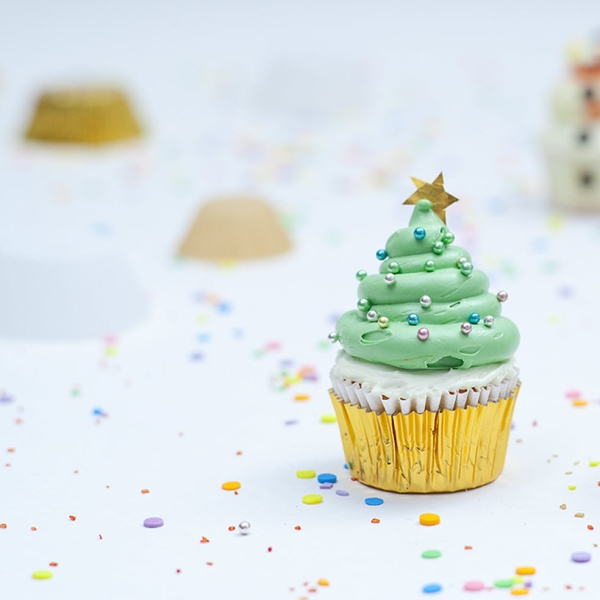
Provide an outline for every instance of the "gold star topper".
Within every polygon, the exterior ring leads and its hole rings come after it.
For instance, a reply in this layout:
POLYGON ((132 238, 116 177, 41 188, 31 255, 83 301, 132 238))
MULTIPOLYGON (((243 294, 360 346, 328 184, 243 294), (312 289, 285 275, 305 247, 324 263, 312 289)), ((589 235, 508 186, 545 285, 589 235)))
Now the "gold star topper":
POLYGON ((434 213, 446 224, 446 220, 445 209, 459 199, 447 193, 444 188, 443 174, 441 172, 431 185, 414 177, 410 177, 418 189, 402 204, 409 205, 415 205, 419 200, 426 199, 431 201, 434 213))

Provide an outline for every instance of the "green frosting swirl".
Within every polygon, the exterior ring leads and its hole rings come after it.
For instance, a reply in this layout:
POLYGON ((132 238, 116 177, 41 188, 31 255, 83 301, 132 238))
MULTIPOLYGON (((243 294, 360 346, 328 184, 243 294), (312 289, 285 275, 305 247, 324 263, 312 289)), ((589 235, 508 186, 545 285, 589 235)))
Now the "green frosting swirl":
POLYGON ((336 335, 349 355, 374 363, 386 364, 405 369, 430 369, 467 368, 506 361, 513 355, 519 345, 519 332, 514 323, 501 315, 501 303, 496 295, 488 292, 489 281, 484 272, 470 268, 470 256, 465 250, 452 245, 454 237, 433 210, 430 200, 420 200, 415 207, 408 227, 392 234, 386 245, 387 258, 382 261, 379 274, 363 276, 358 289, 359 309, 344 313, 337 322, 336 335), (428 339, 420 339, 417 334, 422 327, 428 330, 428 339), (428 295, 432 305, 424 307, 419 300, 428 295), (395 273, 392 284, 384 279, 388 273, 395 273), (424 238, 415 234, 415 228, 424 228, 424 238), (409 324, 409 314, 413 323, 418 316, 418 324, 409 324), (468 264, 460 266, 462 258, 468 264))

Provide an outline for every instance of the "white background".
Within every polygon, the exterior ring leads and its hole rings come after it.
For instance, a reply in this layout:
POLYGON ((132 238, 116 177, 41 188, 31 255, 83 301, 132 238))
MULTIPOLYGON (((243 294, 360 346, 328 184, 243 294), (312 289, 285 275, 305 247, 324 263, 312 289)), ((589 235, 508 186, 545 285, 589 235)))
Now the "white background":
POLYGON ((141 326, 118 335, 112 347, 103 337, 82 342, 0 341, 0 389, 13 400, 0 403, 0 524, 0 585, 5 598, 145 598, 423 598, 422 585, 439 581, 444 598, 464 598, 463 583, 476 578, 490 586, 522 565, 536 566, 530 597, 598 597, 599 470, 588 463, 599 459, 598 319, 600 216, 557 214, 549 208, 538 134, 549 121, 549 90, 566 74, 565 43, 599 24, 595 2, 296 2, 5 2, 0 5, 0 217, 13 228, 36 223, 114 240, 124 248, 148 297, 149 315, 141 326), (503 310, 523 332, 518 357, 523 379, 504 474, 492 485, 471 492, 436 496, 402 496, 374 491, 348 479, 336 425, 322 424, 321 415, 331 412, 326 381, 336 350, 321 345, 338 314, 355 306, 357 268, 376 270, 375 252, 395 229, 406 226, 411 211, 400 204, 413 190, 409 174, 431 181, 443 168, 448 191, 462 200, 448 210, 448 225, 490 277, 492 290, 507 289, 511 297, 503 310), (38 147, 21 141, 38 92, 49 85, 83 82, 114 81, 128 91, 147 132, 142 142, 96 151, 38 147), (229 191, 258 194, 280 209, 290 227, 296 249, 287 257, 225 267, 176 260, 176 245, 201 203, 211 195, 229 191), (336 473, 347 498, 325 489, 322 505, 303 506, 302 495, 319 491, 316 481, 295 478, 297 468, 336 473), (305 365, 314 367, 319 379, 276 390, 284 367, 293 373, 305 365), (417 525, 420 512, 440 513, 442 524, 429 529, 417 525), (50 581, 34 581, 30 574, 57 561, 50 581), (564 394, 576 388, 590 404, 576 409, 564 394), (592 562, 581 565, 569 561, 572 551, 591 551, 592 562), (243 519, 253 524, 248 537, 227 530, 243 519), (221 483, 234 479, 243 483, 238 496, 221 490, 221 483), (142 528, 148 515, 165 518, 163 529, 142 528), (421 559, 422 550, 441 549, 439 560, 421 559), (384 497, 381 507, 366 507, 364 497, 384 497), (311 395, 306 403, 293 400, 301 392, 311 395), (230 303, 230 312, 219 312, 218 302, 230 303), (282 77, 296 89, 281 90, 282 77))

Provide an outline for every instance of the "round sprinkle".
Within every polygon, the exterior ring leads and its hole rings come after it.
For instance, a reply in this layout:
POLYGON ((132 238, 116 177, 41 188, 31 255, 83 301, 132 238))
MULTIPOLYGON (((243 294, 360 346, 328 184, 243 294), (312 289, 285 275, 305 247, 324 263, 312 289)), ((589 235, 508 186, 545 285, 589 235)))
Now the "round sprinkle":
POLYGON ((322 502, 323 498, 320 494, 307 494, 302 497, 302 501, 304 504, 313 505, 318 504, 322 502))
POLYGON ((429 338, 429 330, 426 328, 420 328, 417 333, 418 340, 425 341, 429 338))
POLYGON ((143 523, 144 527, 149 528, 158 528, 163 526, 164 525, 164 521, 162 518, 158 517, 150 517, 145 519, 143 523))
POLYGON ((384 329, 388 327, 389 325, 389 318, 384 316, 380 316, 377 321, 380 328, 384 329))
POLYGON ((346 492, 348 491, 338 489, 337 491, 336 489, 336 494, 340 496, 349 496, 349 492, 346 492))
POLYGON ((439 524, 441 520, 439 515, 432 513, 424 513, 420 515, 419 520, 420 524, 426 526, 434 526, 439 524))
POLYGON ((465 591, 480 591, 484 589, 485 588, 485 584, 481 581, 473 580, 474 581, 469 581, 465 583, 464 588, 465 591))
POLYGON ((37 580, 42 580, 49 579, 53 577, 53 573, 51 571, 47 570, 39 570, 32 573, 32 578, 36 579, 37 580))
POLYGON ((239 523, 238 527, 242 535, 246 535, 250 533, 249 532, 251 525, 248 521, 243 521, 239 523))
POLYGON ((367 276, 367 272, 364 270, 358 270, 356 274, 356 279, 360 281, 362 281, 367 276))
POLYGON ((381 249, 377 251, 376 254, 377 259, 381 261, 385 260, 388 256, 388 254, 386 250, 385 249, 381 249))
POLYGON ((423 558, 432 559, 438 558, 442 555, 441 551, 437 550, 425 550, 421 555, 423 558))
POLYGON ((413 325, 414 326, 418 324, 419 322, 419 316, 415 313, 410 313, 407 317, 407 321, 409 325, 413 325))
POLYGON ((579 552, 574 552, 571 556, 571 560, 574 562, 580 563, 589 562, 591 559, 591 555, 589 552, 581 551, 579 552))
POLYGON ((469 322, 472 324, 478 324, 481 318, 479 314, 475 312, 474 312, 469 315, 469 322))
POLYGON ((428 584, 423 587, 423 592, 426 593, 436 593, 441 591, 443 587, 439 584, 435 583, 430 583, 432 584, 428 584))
POLYGON ((314 470, 298 470, 295 475, 299 478, 306 479, 310 479, 316 477, 316 471, 314 470))
POLYGON ((370 506, 378 506, 383 504, 384 500, 378 497, 370 497, 365 499, 365 504, 366 504, 370 506))
POLYGON ((536 571, 535 567, 527 566, 521 566, 516 569, 516 574, 519 575, 533 575, 537 572, 536 571))
POLYGON ((500 588, 508 588, 513 587, 514 583, 512 579, 502 579, 494 582, 494 586, 500 588))
POLYGON ((323 484, 324 483, 333 483, 333 484, 337 482, 337 477, 335 474, 327 473, 320 473, 317 478, 319 483, 323 484))
POLYGON ((239 489, 241 487, 241 483, 237 481, 229 481, 222 484, 222 488, 223 490, 232 491, 239 489))
POLYGON ((415 239, 420 240, 424 239, 426 235, 426 231, 423 227, 418 227, 414 229, 413 234, 415 238, 415 239))
POLYGON ((427 260, 424 265, 424 267, 425 271, 429 272, 433 272, 435 269, 435 264, 433 260, 427 260))
POLYGON ((336 416, 333 414, 325 414, 321 416, 321 422, 324 423, 335 423, 336 421, 336 416))

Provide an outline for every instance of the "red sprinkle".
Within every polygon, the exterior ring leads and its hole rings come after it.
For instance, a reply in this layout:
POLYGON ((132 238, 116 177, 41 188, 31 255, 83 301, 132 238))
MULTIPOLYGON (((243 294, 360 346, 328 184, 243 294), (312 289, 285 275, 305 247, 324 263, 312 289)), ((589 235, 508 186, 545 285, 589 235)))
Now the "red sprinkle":
POLYGON ((299 530, 297 531, 301 530, 301 526, 297 525, 296 527, 295 525, 295 530, 299 530))
POLYGON ((51 562, 50 561, 49 566, 53 567, 57 567, 58 565, 58 563, 56 562, 51 562))
POLYGON ((272 547, 269 547, 267 548, 268 552, 272 552, 272 547))
POLYGON ((593 530, 594 528, 593 526, 589 524, 588 526, 587 524, 587 529, 589 530, 593 530))
POLYGON ((70 515, 69 517, 71 521, 75 521, 77 517, 73 515, 70 515))

